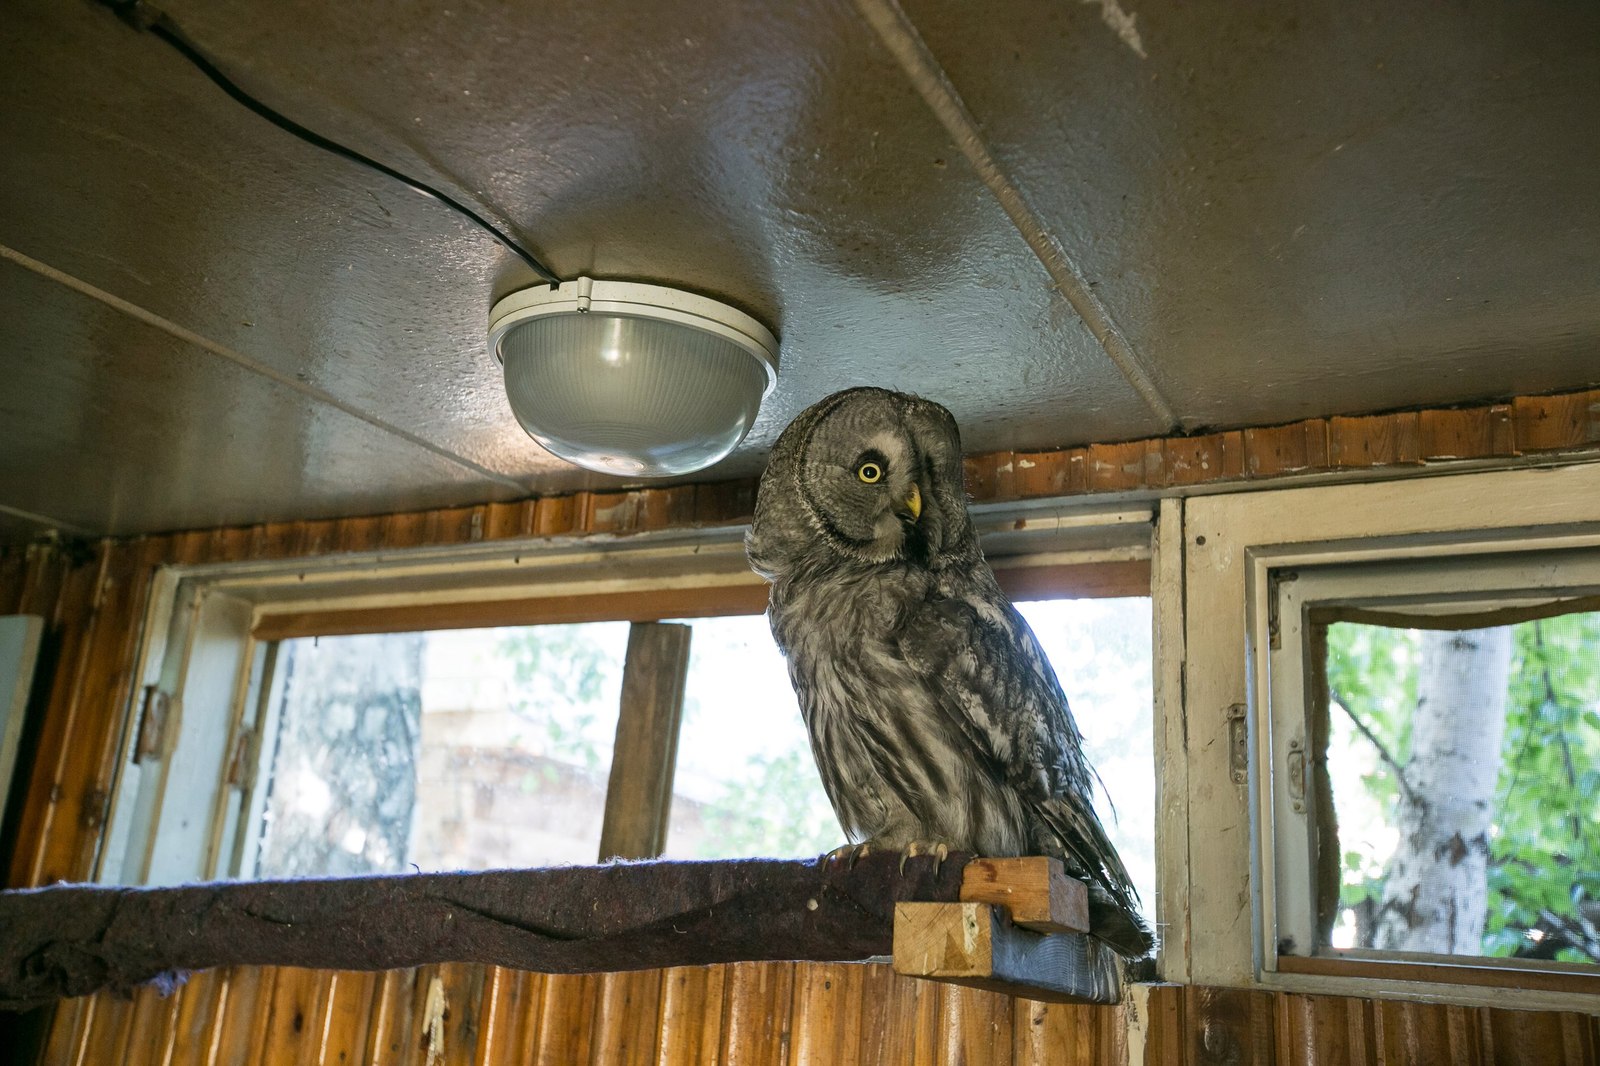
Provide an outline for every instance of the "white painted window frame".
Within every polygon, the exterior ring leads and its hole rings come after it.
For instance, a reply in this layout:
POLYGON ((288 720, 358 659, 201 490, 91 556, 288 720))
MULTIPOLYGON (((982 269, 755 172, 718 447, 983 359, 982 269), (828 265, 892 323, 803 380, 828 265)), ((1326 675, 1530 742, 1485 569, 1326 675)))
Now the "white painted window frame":
MULTIPOLYGON (((251 636, 258 620, 277 612, 330 611, 477 600, 512 600, 763 583, 748 567, 743 550, 744 526, 620 536, 595 536, 522 540, 252 563, 165 567, 158 571, 136 666, 135 694, 123 733, 109 827, 94 870, 97 881, 132 884, 168 884, 253 874, 253 857, 239 827, 260 821, 262 768, 271 766, 272 717, 281 701, 271 689, 282 673, 271 669, 275 645, 251 636), (170 700, 160 750, 134 762, 143 692, 152 685, 170 700), (244 752, 250 765, 243 784, 228 778, 235 751, 244 752)), ((1150 560, 1154 509, 1149 503, 1038 503, 973 508, 986 551, 995 569, 1150 560)))
MULTIPOLYGON (((1172 743, 1182 743, 1185 780, 1167 782, 1172 805, 1161 808, 1170 833, 1184 833, 1188 858, 1185 908, 1166 935, 1180 934, 1168 956, 1188 946, 1187 959, 1164 964, 1166 977, 1198 983, 1546 1009, 1594 1010, 1593 997, 1551 992, 1282 973, 1276 970, 1278 924, 1285 905, 1273 880, 1280 857, 1274 803, 1285 787, 1275 755, 1271 713, 1270 611, 1273 570, 1591 547, 1600 542, 1600 466, 1589 464, 1544 469, 1483 472, 1386 482, 1279 489, 1191 498, 1183 503, 1181 538, 1184 650, 1180 705, 1168 714, 1182 722, 1172 743), (1232 709, 1243 708, 1249 737, 1246 781, 1233 779, 1230 741, 1241 736, 1229 722, 1232 709), (1186 812, 1175 810, 1180 787, 1186 812)), ((1168 558, 1157 570, 1158 608, 1162 581, 1172 581, 1172 538, 1169 531, 1159 542, 1168 558)))

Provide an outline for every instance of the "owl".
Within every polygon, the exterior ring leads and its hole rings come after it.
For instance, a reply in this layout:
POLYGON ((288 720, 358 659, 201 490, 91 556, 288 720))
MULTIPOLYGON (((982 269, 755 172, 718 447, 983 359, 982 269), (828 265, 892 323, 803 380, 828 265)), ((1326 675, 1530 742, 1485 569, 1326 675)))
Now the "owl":
POLYGON ((958 428, 950 412, 935 402, 879 388, 857 388, 833 394, 804 411, 780 435, 760 484, 746 550, 753 568, 772 583, 768 614, 775 640, 785 655, 826 793, 851 843, 912 853, 961 849, 988 856, 1053 855, 1089 884, 1091 930, 1121 955, 1143 957, 1153 945, 1128 874, 1091 806, 1091 770, 1063 690, 1031 629, 1002 592, 983 556, 966 505, 958 428))

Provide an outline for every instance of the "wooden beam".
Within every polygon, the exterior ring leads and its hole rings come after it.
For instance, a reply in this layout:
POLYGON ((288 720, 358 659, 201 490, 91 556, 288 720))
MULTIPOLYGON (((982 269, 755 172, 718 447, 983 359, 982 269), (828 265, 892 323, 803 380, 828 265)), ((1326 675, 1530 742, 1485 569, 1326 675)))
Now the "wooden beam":
POLYGON ((894 926, 894 967, 897 973, 978 987, 1036 1000, 1108 1004, 1119 1003, 1119 978, 1114 954, 1098 940, 1081 933, 1039 934, 1010 924, 999 907, 981 903, 929 903, 907 902, 896 904, 894 926))
POLYGON ((1089 932, 1088 896, 1085 884, 1067 876, 1060 860, 1042 856, 1028 856, 1019 858, 975 859, 964 868, 961 895, 962 902, 983 903, 1003 907, 1013 924, 1041 933, 1089 932))
POLYGON ((67 885, 0 892, 0 1009, 18 1009, 107 987, 124 990, 154 980, 172 986, 179 972, 226 966, 272 965, 345 970, 382 970, 445 962, 485 963, 552 973, 586 973, 763 960, 857 961, 891 952, 895 902, 914 899, 956 901, 965 854, 938 864, 924 856, 902 863, 898 853, 881 853, 849 863, 808 861, 653 862, 461 874, 392 875, 342 879, 223 883, 154 889, 67 885))
POLYGON ((691 630, 688 625, 651 622, 631 625, 624 671, 619 718, 613 752, 599 852, 599 860, 652 858, 660 855, 665 847, 683 698, 689 661, 691 630))

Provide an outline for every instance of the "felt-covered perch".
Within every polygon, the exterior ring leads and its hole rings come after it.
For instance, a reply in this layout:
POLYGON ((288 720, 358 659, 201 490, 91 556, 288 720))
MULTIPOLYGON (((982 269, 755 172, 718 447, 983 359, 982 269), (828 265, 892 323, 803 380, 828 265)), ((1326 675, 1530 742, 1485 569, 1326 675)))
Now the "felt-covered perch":
POLYGON ((125 989, 151 981, 172 985, 187 971, 232 965, 281 965, 340 970, 378 970, 445 962, 485 963, 552 973, 599 972, 760 960, 852 961, 891 954, 908 936, 902 903, 931 904, 914 928, 915 950, 900 972, 992 987, 1041 998, 1116 1002, 1116 973, 1108 955, 1077 931, 1086 924, 1082 885, 1061 876, 1058 862, 1040 858, 972 861, 954 854, 939 865, 931 858, 879 853, 856 861, 621 862, 605 866, 208 884, 163 888, 68 885, 0 892, 0 1008, 21 1009, 106 988, 125 989), (988 939, 944 935, 947 913, 980 907, 988 939))
POLYGON ((167 888, 66 885, 0 892, 0 1008, 19 1009, 108 987, 124 989, 150 981, 171 981, 182 972, 229 965, 285 965, 326 969, 377 970, 440 962, 476 962, 558 973, 614 971, 746 960, 848 961, 890 954, 895 902, 957 900, 965 856, 952 856, 935 871, 931 858, 912 858, 901 872, 899 854, 874 854, 855 863, 806 861, 645 862, 490 872, 217 883, 167 888))

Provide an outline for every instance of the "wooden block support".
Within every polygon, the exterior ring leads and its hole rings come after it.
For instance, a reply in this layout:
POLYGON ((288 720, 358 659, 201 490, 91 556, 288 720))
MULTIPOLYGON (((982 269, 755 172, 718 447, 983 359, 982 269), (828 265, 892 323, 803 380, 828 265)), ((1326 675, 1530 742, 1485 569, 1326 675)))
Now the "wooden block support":
POLYGON ((1067 876, 1059 859, 1042 856, 1014 858, 982 858, 971 861, 964 868, 960 898, 962 902, 982 903, 1003 907, 1014 924, 1041 933, 1089 932, 1087 888, 1082 882, 1067 876))
POLYGON ((980 903, 901 903, 895 907, 893 966, 897 973, 983 988, 1035 1000, 1108 1004, 1118 1003, 1120 987, 1114 955, 1100 941, 1080 933, 1039 934, 1010 924, 997 906, 980 903))

